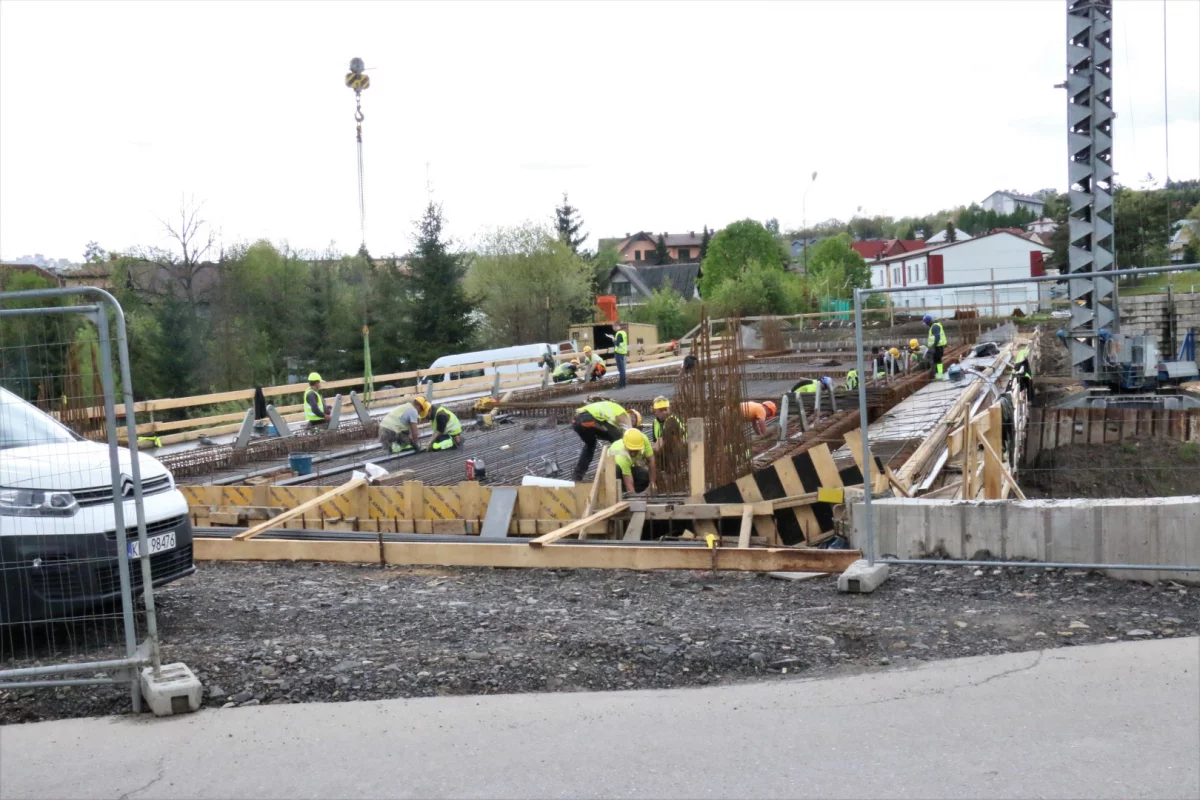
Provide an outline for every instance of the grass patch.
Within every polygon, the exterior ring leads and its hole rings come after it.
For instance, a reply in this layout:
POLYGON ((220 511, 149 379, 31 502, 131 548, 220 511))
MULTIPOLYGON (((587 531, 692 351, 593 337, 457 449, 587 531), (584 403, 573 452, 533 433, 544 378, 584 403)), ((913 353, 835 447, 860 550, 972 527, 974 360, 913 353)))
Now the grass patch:
POLYGON ((1186 271, 1165 273, 1148 276, 1139 276, 1137 285, 1129 278, 1122 279, 1120 286, 1120 294, 1124 296, 1132 296, 1165 293, 1169 285, 1177 292, 1200 292, 1200 270, 1191 269, 1186 271))

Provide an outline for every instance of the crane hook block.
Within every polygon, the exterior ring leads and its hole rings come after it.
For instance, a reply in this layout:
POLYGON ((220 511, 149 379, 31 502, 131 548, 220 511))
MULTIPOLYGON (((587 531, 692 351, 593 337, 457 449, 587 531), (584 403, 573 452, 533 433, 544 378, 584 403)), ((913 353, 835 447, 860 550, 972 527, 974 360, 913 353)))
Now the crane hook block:
POLYGON ((349 68, 351 72, 358 74, 362 73, 365 68, 364 61, 360 58, 356 57, 351 59, 349 68))
POLYGON ((362 73, 348 72, 345 77, 345 85, 350 88, 358 92, 368 88, 370 84, 370 77, 362 73))

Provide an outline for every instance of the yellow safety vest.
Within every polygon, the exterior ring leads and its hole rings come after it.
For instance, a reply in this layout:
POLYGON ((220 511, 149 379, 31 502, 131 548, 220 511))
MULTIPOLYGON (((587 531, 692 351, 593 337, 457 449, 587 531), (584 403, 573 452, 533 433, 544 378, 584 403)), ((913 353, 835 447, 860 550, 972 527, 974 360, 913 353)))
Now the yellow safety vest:
POLYGON ((628 337, 626 332, 622 330, 615 333, 615 340, 614 353, 620 355, 626 355, 628 352, 628 337))
POLYGON ((436 429, 436 419, 437 415, 445 415, 449 418, 444 433, 451 436, 457 436, 461 434, 462 430, 460 421, 456 415, 446 407, 439 407, 436 412, 435 417, 435 431, 436 429))
POLYGON ((615 423, 616 419, 621 416, 626 414, 626 410, 616 403, 611 401, 601 401, 586 405, 576 409, 577 413, 587 412, 598 422, 602 422, 615 423))
POLYGON ((323 399, 318 391, 310 388, 306 392, 304 398, 304 410, 305 420, 309 422, 323 422, 326 418, 323 413, 318 414, 312 410, 310 399, 310 395, 316 395, 316 406, 323 408, 323 399))
POLYGON ((945 332, 944 327, 940 321, 931 324, 929 331, 927 342, 929 347, 940 346, 945 347, 948 342, 945 332))

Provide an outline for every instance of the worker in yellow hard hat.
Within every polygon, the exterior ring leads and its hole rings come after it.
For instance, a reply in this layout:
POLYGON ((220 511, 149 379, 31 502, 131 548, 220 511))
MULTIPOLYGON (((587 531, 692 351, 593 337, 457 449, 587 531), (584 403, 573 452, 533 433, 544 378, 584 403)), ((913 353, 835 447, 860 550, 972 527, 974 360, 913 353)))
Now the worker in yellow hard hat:
POLYGON ((619 476, 628 494, 645 492, 648 488, 653 492, 656 488, 656 463, 654 449, 648 438, 637 428, 626 430, 620 440, 610 445, 609 454, 615 460, 619 476))
POLYGON ((612 443, 620 440, 625 429, 639 427, 641 422, 640 414, 634 410, 628 411, 618 404, 607 400, 595 400, 587 405, 577 408, 572 427, 583 443, 583 447, 573 473, 573 480, 577 482, 581 481, 588 469, 595 454, 596 442, 601 440, 612 443))
POLYGON ((304 417, 309 427, 315 427, 326 425, 330 416, 330 408, 324 404, 320 389, 322 381, 320 374, 314 371, 308 375, 309 388, 305 391, 304 402, 304 417))
POLYGON ((402 404, 387 414, 380 423, 379 441, 386 451, 398 453, 408 450, 421 451, 421 447, 418 426, 421 420, 428 418, 430 411, 430 404, 423 396, 416 396, 412 401, 402 404))
POLYGON ((890 347, 884 357, 885 372, 887 375, 898 374, 902 371, 902 365, 900 359, 900 353, 899 349, 895 347, 890 347))
POLYGON ((606 370, 604 359, 594 352, 590 346, 585 346, 583 352, 583 363, 585 370, 582 379, 593 381, 597 381, 604 377, 606 370))
POLYGON ((555 383, 569 382, 575 379, 581 363, 576 359, 572 359, 571 361, 560 364, 555 368, 551 375, 551 380, 555 383))
POLYGON ((671 412, 670 399, 660 395, 654 399, 652 405, 654 417, 651 438, 653 447, 656 453, 661 452, 665 440, 672 438, 679 441, 686 440, 686 429, 681 419, 671 412))

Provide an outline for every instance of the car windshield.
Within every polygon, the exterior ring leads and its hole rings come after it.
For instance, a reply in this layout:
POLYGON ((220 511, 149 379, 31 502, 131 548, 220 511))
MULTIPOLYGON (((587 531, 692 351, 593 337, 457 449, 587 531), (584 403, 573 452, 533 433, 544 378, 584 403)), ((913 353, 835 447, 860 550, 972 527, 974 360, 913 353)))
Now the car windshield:
POLYGON ((0 449, 6 449, 44 444, 70 443, 80 440, 75 434, 52 418, 6 389, 0 388, 0 449))

